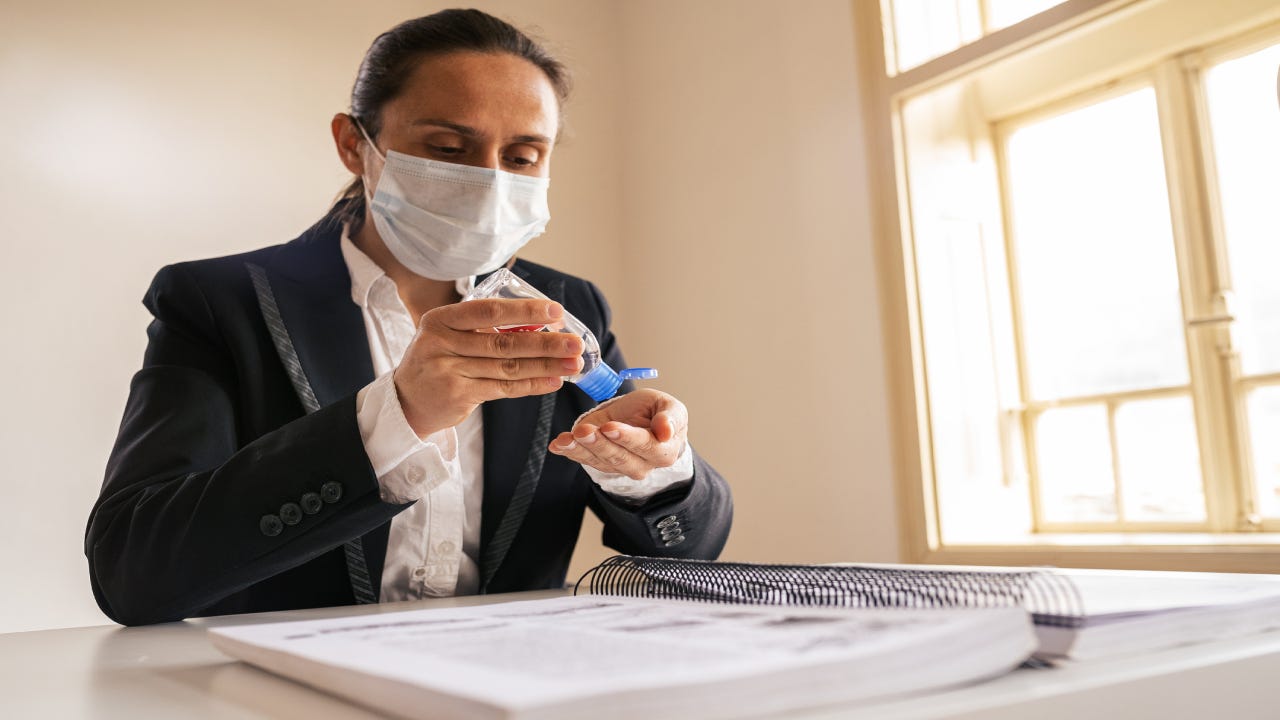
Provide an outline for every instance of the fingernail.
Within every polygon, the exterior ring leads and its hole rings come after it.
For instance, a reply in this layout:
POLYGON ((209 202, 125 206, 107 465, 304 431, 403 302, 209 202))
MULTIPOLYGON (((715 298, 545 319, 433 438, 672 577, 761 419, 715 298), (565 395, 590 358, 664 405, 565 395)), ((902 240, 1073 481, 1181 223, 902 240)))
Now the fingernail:
POLYGON ((572 372, 577 372, 580 359, 578 358, 570 358, 561 360, 562 369, 572 372))
POLYGON ((609 431, 603 431, 604 436, 610 440, 614 440, 621 436, 621 432, 617 430, 613 430, 609 431))
POLYGON ((594 432, 580 439, 583 443, 588 444, 594 443, 596 440, 596 436, 594 432))
POLYGON ((572 450, 576 445, 575 441, 570 441, 568 444, 559 446, 559 450, 565 451, 572 450))
POLYGON ((564 311, 562 305, 552 302, 547 308, 547 316, 552 319, 557 319, 563 316, 564 311))

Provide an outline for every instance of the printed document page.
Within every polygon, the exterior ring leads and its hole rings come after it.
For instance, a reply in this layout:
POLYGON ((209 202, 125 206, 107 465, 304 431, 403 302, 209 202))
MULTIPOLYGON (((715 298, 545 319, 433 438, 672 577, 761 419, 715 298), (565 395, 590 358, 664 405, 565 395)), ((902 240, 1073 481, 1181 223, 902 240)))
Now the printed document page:
MULTIPOLYGON (((586 596, 458 608, 409 611, 387 615, 211 629, 215 646, 236 657, 350 697, 334 684, 336 677, 353 672, 383 679, 429 698, 452 697, 502 709, 492 717, 515 717, 521 710, 569 706, 586 698, 608 696, 611 717, 638 714, 654 700, 673 692, 689 701, 716 696, 724 703, 725 683, 753 678, 790 683, 791 689, 814 685, 788 699, 766 683, 745 681, 730 701, 760 703, 780 709, 826 699, 836 678, 839 699, 847 699, 852 690, 871 697, 923 685, 960 682, 1007 671, 1028 656, 1036 643, 1025 613, 1016 609, 951 611, 841 610, 750 606, 586 596), (320 678, 300 660, 345 671, 320 678), (842 675, 831 676, 833 663, 842 675)), ((408 698, 397 704, 383 692, 381 698, 351 698, 400 713, 408 698)))
POLYGON ((1271 600, 1280 605, 1280 577, 1256 574, 1090 570, 1061 569, 1054 572, 1069 578, 1078 591, 1088 620, 1099 620, 1186 608, 1225 606, 1271 600))
POLYGON ((1244 574, 1062 569, 1054 572, 1070 580, 1077 592, 1082 610, 1082 626, 1074 629, 1038 627, 1042 656, 1068 656, 1080 661, 1280 630, 1280 577, 1244 574))

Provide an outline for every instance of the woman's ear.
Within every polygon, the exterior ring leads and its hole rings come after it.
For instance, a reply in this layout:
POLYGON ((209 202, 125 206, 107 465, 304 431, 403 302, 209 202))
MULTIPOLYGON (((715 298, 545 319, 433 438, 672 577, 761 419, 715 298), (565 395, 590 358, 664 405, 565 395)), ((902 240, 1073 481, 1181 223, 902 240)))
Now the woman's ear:
POLYGON ((337 113, 331 121, 331 130, 339 157, 345 167, 354 175, 363 176, 366 172, 363 155, 360 146, 363 141, 363 137, 351 116, 345 113, 337 113))

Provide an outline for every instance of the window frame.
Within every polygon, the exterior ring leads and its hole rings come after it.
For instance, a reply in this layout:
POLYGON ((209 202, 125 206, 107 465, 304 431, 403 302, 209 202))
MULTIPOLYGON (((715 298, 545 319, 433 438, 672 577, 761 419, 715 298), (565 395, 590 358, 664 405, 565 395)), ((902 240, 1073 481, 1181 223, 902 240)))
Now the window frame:
MULTIPOLYGON (((1146 523, 1135 532, 1040 532, 1009 543, 944 544, 941 539, 932 465, 929 411, 906 166, 901 107, 907 99, 955 81, 997 62, 1061 42, 1077 42, 1094 28, 1137 13, 1192 14, 1199 11, 1186 0, 1071 0, 902 73, 888 73, 879 3, 853 1, 864 96, 864 121, 877 193, 875 223, 890 395, 903 554, 908 561, 973 564, 1053 564, 1065 566, 1270 572, 1280 566, 1280 521, 1252 522, 1246 502, 1223 502, 1223 495, 1246 498, 1238 441, 1225 458, 1219 449, 1201 453, 1202 466, 1227 469, 1226 478, 1205 476, 1209 533, 1174 526, 1161 533, 1141 532, 1153 527, 1146 523)), ((1184 320, 1220 315, 1225 261, 1205 173, 1213 168, 1202 90, 1192 76, 1210 64, 1247 54, 1280 29, 1280 8, 1250 0, 1218 27, 1187 29, 1199 38, 1192 44, 1166 43, 1158 62, 1140 62, 1168 92, 1157 94, 1180 278, 1193 303, 1184 302, 1184 320), (1243 33, 1239 18, 1246 14, 1255 28, 1243 33), (1192 49, 1206 46, 1204 34, 1215 35, 1208 50, 1192 49)), ((1194 374, 1223 379, 1221 359, 1213 361, 1213 340, 1189 343, 1192 400, 1198 426, 1226 427, 1239 439, 1240 419, 1230 409, 1196 396, 1194 374)), ((1099 86, 1096 79, 1063 89, 1059 97, 1072 97, 1099 86)), ((1023 110, 1044 106, 1045 97, 1027 98, 1023 110)), ((1134 66, 1116 66, 1116 77, 1133 74, 1134 66)))
MULTIPOLYGON (((1208 105, 1203 78, 1206 72, 1214 66, 1240 58, 1274 45, 1280 42, 1280 20, 1252 29, 1210 46, 1186 52, 1178 58, 1193 111, 1197 139, 1196 156, 1203 185, 1202 208, 1205 217, 1206 253, 1212 260, 1210 265, 1217 288, 1213 313, 1224 316, 1231 314, 1226 297, 1232 290, 1228 247, 1219 189, 1208 105)), ((1280 532, 1280 517, 1265 518, 1258 512, 1252 453, 1245 398, 1248 391, 1260 387, 1280 387, 1280 372, 1246 374, 1241 367, 1238 349, 1232 346, 1228 324, 1218 328, 1217 343, 1229 349, 1221 370, 1225 394, 1232 398, 1229 422, 1234 434, 1229 443, 1237 469, 1238 527, 1265 532, 1280 532)))
MULTIPOLYGON (((1188 382, 1183 385, 1157 387, 1048 400, 1031 400, 1026 376, 1028 364, 1022 333, 1023 325, 1021 296, 1017 271, 1016 234, 1014 230, 1007 150, 1009 138, 1020 128, 1139 90, 1150 88, 1155 98, 1158 114, 1165 113, 1160 99, 1166 90, 1157 64, 1106 81, 1102 84, 1055 98, 1034 108, 991 120, 989 124, 997 168, 1006 259, 1010 270, 1009 291, 1011 296, 1012 322, 1021 396, 1018 410, 1032 502, 1032 526, 1035 533, 1122 532, 1169 532, 1202 533, 1217 530, 1212 506, 1220 497, 1210 486, 1215 477, 1206 463, 1205 440, 1201 438, 1198 446, 1205 503, 1205 520, 1200 522, 1140 521, 1124 519, 1122 486, 1115 419, 1118 408, 1123 402, 1185 396, 1192 402, 1193 410, 1198 407, 1197 388, 1203 381, 1195 372, 1194 347, 1187 311, 1194 304, 1186 279, 1187 264, 1185 254, 1177 251, 1177 230, 1173 229, 1175 259, 1180 295, 1180 313, 1183 318, 1183 344, 1188 370, 1188 382), (1039 485, 1036 421, 1049 409, 1101 404, 1106 409, 1117 506, 1117 521, 1077 522, 1045 520, 1039 485)), ((1165 157, 1161 157, 1167 183, 1173 173, 1165 157)), ((1197 436, 1201 437, 1201 421, 1194 414, 1197 436)), ((1177 212, 1170 197, 1171 224, 1177 212)), ((1166 156, 1169 139, 1166 135, 1162 140, 1166 156)))

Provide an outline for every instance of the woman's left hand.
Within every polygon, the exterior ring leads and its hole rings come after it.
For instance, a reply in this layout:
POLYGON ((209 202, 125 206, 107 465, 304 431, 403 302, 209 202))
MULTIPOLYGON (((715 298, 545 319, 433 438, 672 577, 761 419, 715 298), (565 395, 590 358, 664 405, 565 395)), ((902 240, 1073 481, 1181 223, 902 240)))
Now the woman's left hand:
POLYGON ((685 445, 687 436, 688 415, 686 406, 671 395, 645 387, 624 395, 583 416, 569 432, 560 433, 549 445, 550 451, 607 473, 622 474, 636 480, 643 480, 652 469, 671 466, 677 460, 685 445))

